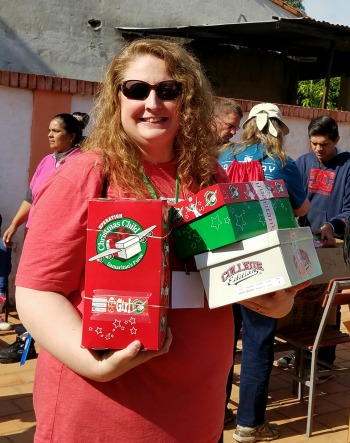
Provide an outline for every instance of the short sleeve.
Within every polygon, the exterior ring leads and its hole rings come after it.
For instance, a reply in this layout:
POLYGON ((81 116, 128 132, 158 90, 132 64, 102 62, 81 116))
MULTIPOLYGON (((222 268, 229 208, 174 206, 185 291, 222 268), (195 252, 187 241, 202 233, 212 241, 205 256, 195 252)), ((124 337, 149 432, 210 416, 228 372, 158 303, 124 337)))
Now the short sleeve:
POLYGON ((67 296, 80 288, 84 271, 86 240, 87 212, 89 199, 99 197, 101 193, 103 180, 102 166, 98 163, 96 155, 83 154, 77 156, 69 162, 62 166, 45 184, 34 200, 34 208, 32 222, 27 234, 17 274, 16 285, 38 290, 58 292, 67 296))

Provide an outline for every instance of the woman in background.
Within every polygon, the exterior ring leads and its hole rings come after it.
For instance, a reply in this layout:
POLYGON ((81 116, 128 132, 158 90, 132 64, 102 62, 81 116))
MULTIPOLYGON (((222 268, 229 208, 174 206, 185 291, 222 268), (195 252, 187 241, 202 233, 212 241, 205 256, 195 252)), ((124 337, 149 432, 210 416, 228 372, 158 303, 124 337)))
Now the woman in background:
POLYGON ((38 165, 33 175, 25 198, 21 204, 9 226, 3 233, 3 240, 6 246, 10 244, 12 237, 23 223, 27 222, 26 226, 29 227, 30 223, 31 214, 33 210, 33 201, 36 196, 43 185, 47 180, 56 170, 61 165, 69 158, 77 154, 80 150, 80 145, 83 139, 83 130, 87 125, 89 121, 89 115, 85 113, 77 112, 71 114, 65 113, 59 114, 53 117, 49 125, 48 139, 50 149, 54 152, 45 156, 38 165))
MULTIPOLYGON (((9 249, 12 244, 12 237, 20 226, 26 222, 26 227, 29 228, 37 194, 48 179, 55 171, 69 159, 77 154, 80 150, 80 144, 83 139, 83 130, 88 123, 89 119, 88 114, 78 112, 71 114, 65 113, 59 114, 53 117, 49 125, 48 139, 50 148, 53 152, 45 156, 41 161, 35 171, 32 178, 25 198, 21 204, 9 226, 4 232, 2 237, 4 245, 9 249)), ((16 330, 17 336, 16 341, 0 351, 0 363, 9 363, 20 362, 28 335, 24 327, 17 325, 16 330)), ((31 341, 28 350, 27 359, 36 358, 37 354, 35 348, 33 339, 31 341)))

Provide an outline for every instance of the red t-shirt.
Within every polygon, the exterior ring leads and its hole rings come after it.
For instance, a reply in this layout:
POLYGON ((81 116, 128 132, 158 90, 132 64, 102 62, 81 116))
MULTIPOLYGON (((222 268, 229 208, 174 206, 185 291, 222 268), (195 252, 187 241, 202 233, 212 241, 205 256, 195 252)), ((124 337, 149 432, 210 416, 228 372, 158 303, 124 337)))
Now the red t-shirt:
MULTIPOLYGON (((213 310, 205 309, 186 309, 170 310, 168 319, 174 338, 168 353, 139 366, 111 382, 101 383, 88 380, 76 374, 43 349, 38 358, 34 392, 34 403, 37 420, 35 442, 40 443, 115 442, 217 443, 222 430, 227 376, 232 362, 233 336, 232 311, 230 306, 213 310)), ((84 288, 85 237, 88 199, 101 196, 103 176, 98 155, 86 153, 77 156, 57 171, 42 188, 36 199, 32 225, 27 235, 17 275, 16 285, 38 290, 59 292, 69 298, 78 311, 82 310, 81 293, 84 288)), ((175 192, 176 164, 170 163, 155 165, 145 163, 146 173, 161 196, 173 197, 175 192)), ((108 196, 120 197, 120 193, 116 187, 108 190, 108 196)), ((221 169, 217 176, 217 181, 227 181, 221 169)))

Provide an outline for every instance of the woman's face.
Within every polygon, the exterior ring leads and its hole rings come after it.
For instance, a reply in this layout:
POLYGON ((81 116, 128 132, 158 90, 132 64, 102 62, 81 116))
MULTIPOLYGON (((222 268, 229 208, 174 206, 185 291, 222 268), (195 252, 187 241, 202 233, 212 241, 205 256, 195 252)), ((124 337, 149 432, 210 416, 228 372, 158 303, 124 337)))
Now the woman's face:
MULTIPOLYGON (((121 122, 124 129, 128 136, 136 142, 141 148, 150 154, 154 151, 164 150, 164 152, 172 152, 174 140, 179 128, 179 113, 178 111, 180 98, 172 100, 163 100, 156 96, 156 92, 153 88, 144 100, 135 100, 127 98, 120 90, 119 95, 121 106, 121 122)), ((166 65, 164 61, 148 54, 136 58, 128 67, 124 74, 123 81, 130 80, 141 80, 151 85, 155 85, 162 81, 173 80, 167 71, 166 65)))
POLYGON ((70 148, 72 145, 75 135, 67 132, 64 128, 61 121, 58 119, 53 119, 50 123, 48 136, 50 148, 56 152, 63 152, 70 148))

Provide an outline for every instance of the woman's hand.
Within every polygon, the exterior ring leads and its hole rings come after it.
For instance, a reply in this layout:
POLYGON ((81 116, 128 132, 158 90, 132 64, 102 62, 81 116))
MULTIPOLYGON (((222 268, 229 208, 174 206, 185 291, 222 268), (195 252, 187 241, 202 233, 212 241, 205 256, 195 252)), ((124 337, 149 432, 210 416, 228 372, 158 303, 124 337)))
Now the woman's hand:
POLYGON ((4 243, 7 248, 11 245, 11 241, 12 237, 16 232, 19 227, 20 226, 25 222, 28 220, 29 213, 30 211, 31 205, 28 201, 24 200, 21 204, 15 216, 11 222, 10 225, 5 231, 2 238, 4 243))
POLYGON ((301 290, 305 288, 311 284, 311 281, 306 281, 295 286, 284 289, 260 296, 250 299, 239 302, 239 303, 248 308, 263 315, 274 318, 281 318, 288 314, 293 307, 294 299, 295 295, 301 290))
POLYGON ((168 328, 166 338, 161 349, 157 351, 142 351, 140 341, 136 340, 131 343, 124 349, 116 351, 109 351, 99 356, 96 378, 94 378, 95 381, 106 382, 118 377, 139 365, 144 363, 153 358, 166 354, 169 350, 172 340, 172 334, 170 328, 168 328))
POLYGON ((11 242, 12 236, 16 233, 17 229, 17 228, 15 225, 11 224, 5 231, 2 238, 5 245, 7 247, 11 246, 11 242))

